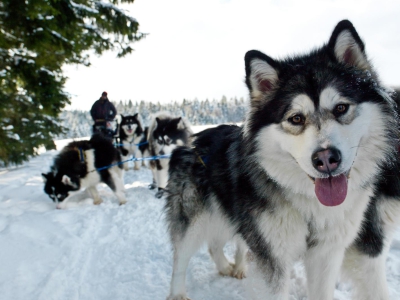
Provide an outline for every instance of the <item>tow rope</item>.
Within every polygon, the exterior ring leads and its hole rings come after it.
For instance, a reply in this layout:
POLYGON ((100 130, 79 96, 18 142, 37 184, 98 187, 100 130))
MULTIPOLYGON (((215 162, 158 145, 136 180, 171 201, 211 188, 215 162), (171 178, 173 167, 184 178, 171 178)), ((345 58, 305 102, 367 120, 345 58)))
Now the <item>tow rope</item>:
MULTIPOLYGON (((144 145, 148 144, 148 141, 140 143, 136 144, 132 144, 138 147, 144 145)), ((115 147, 119 146, 123 146, 126 144, 117 143, 113 143, 113 144, 115 147)))
POLYGON ((130 161, 145 161, 163 159, 168 159, 172 156, 170 155, 158 155, 160 156, 156 156, 137 158, 133 157, 130 159, 122 161, 106 166, 98 168, 94 169, 96 170, 89 171, 91 172, 104 170, 110 168, 114 166, 117 166, 121 164, 126 163, 130 161))

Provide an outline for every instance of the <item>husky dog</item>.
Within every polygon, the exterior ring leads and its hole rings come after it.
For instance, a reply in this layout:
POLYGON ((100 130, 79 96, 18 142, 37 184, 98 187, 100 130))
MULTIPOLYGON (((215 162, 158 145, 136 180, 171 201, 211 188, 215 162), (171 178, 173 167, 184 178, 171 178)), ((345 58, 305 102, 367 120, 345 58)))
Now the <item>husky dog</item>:
MULTIPOLYGON (((147 128, 143 128, 141 117, 137 113, 134 115, 125 116, 121 115, 121 122, 119 126, 119 134, 120 144, 118 148, 121 152, 123 161, 128 160, 132 155, 136 158, 141 158, 145 155, 147 147, 147 128)), ((141 165, 145 162, 134 161, 134 169, 139 170, 141 165)), ((124 169, 128 171, 128 163, 124 163, 124 169)))
POLYGON ((187 299, 185 288, 185 272, 190 258, 204 241, 208 242, 211 254, 220 273, 236 276, 245 272, 243 241, 249 247, 265 287, 264 299, 289 299, 290 270, 296 260, 303 259, 306 271, 308 296, 310 300, 331 300, 341 268, 346 278, 352 280, 355 300, 389 299, 385 275, 385 260, 400 213, 400 192, 398 143, 399 129, 395 102, 386 89, 382 87, 365 53, 364 44, 351 23, 345 20, 338 23, 326 45, 307 54, 276 60, 258 51, 249 51, 245 56, 246 83, 251 97, 250 108, 243 127, 223 126, 201 132, 194 136, 193 148, 179 147, 173 152, 170 162, 166 215, 174 251, 173 271, 169 299, 187 299), (223 253, 224 243, 233 238, 239 241, 235 265, 230 265, 223 253))
MULTIPOLYGON (((177 146, 182 146, 188 144, 190 136, 193 134, 189 123, 184 117, 173 117, 169 112, 160 112, 153 117, 151 124, 149 127, 148 139, 149 145, 149 151, 151 156, 170 155, 177 146)), ((153 175, 153 183, 148 187, 151 189, 158 187, 156 195, 157 198, 162 198, 168 179, 168 169, 169 159, 158 159, 156 160, 151 160, 149 164, 153 175)))
POLYGON ((70 143, 62 149, 55 159, 50 172, 46 174, 42 174, 45 182, 44 190, 53 201, 57 203, 57 207, 61 208, 60 204, 62 201, 66 202, 69 195, 83 188, 87 188, 93 198, 95 204, 100 204, 102 201, 96 189, 96 185, 101 182, 106 183, 114 192, 121 205, 127 202, 124 193, 123 174, 122 166, 117 164, 121 161, 119 152, 113 146, 111 140, 98 133, 92 136, 90 140, 76 141, 70 143), (100 169, 112 165, 113 167, 100 169))

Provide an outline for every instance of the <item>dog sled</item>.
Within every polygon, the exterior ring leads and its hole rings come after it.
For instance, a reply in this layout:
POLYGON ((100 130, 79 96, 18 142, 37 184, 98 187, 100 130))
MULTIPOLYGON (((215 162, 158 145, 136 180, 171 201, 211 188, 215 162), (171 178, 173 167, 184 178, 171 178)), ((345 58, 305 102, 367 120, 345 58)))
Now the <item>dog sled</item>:
POLYGON ((113 127, 111 121, 103 120, 96 120, 92 127, 92 132, 93 134, 97 133, 101 133, 104 136, 111 139, 115 138, 118 134, 118 127, 117 125, 115 130, 113 127))

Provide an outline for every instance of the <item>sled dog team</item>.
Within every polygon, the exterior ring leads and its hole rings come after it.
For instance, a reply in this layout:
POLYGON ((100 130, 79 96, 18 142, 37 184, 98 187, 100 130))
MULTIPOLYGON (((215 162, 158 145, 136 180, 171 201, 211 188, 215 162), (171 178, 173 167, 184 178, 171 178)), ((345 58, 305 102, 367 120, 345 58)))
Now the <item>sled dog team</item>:
MULTIPOLYGON (((366 53, 364 43, 351 23, 345 20, 338 23, 326 44, 305 54, 278 60, 254 49, 245 54, 245 80, 250 96, 250 106, 243 126, 223 125, 193 134, 187 120, 164 113, 157 114, 148 128, 143 128, 139 115, 122 117, 120 128, 121 143, 116 150, 108 139, 95 134, 90 141, 74 142, 65 147, 55 159, 51 172, 42 175, 46 178, 45 191, 54 201, 62 201, 73 191, 86 187, 92 193, 95 204, 101 202, 95 187, 97 183, 104 182, 112 189, 121 204, 126 202, 123 190, 122 171, 125 166, 115 164, 134 154, 138 157, 172 154, 170 159, 150 161, 154 180, 150 187, 157 188, 157 197, 166 196, 165 213, 173 249, 173 270, 168 300, 188 300, 185 285, 186 270, 190 259, 205 242, 220 274, 241 279, 246 276, 247 252, 251 253, 257 273, 264 283, 262 299, 289 300, 290 273, 294 263, 300 259, 304 262, 309 300, 332 300, 335 286, 340 274, 352 283, 353 291, 352 299, 367 300, 389 299, 385 273, 386 256, 400 218, 400 179, 398 94, 383 86, 366 53), (236 244, 235 262, 231 264, 225 256, 223 248, 229 240, 236 244)), ((140 162, 135 162, 135 169, 140 169, 140 162)))
MULTIPOLYGON (((139 159, 148 157, 169 156, 174 148, 188 144, 189 138, 193 133, 187 120, 182 117, 174 117, 165 111, 155 115, 149 128, 143 128, 141 117, 137 114, 130 116, 121 116, 121 122, 119 126, 119 143, 115 145, 111 139, 99 133, 94 133, 90 140, 70 142, 56 157, 49 173, 42 175, 45 181, 45 191, 56 204, 58 208, 63 208, 70 197, 75 192, 85 187, 94 200, 94 204, 102 203, 95 186, 101 182, 109 186, 116 196, 120 204, 125 204, 126 200, 123 185, 123 169, 128 170, 129 163, 132 156, 139 159)), ((149 165, 153 175, 153 183, 148 186, 152 189, 158 188, 156 197, 161 198, 167 185, 168 167, 168 159, 158 159, 150 161, 149 165)), ((139 170, 144 161, 134 160, 134 169, 139 170)))

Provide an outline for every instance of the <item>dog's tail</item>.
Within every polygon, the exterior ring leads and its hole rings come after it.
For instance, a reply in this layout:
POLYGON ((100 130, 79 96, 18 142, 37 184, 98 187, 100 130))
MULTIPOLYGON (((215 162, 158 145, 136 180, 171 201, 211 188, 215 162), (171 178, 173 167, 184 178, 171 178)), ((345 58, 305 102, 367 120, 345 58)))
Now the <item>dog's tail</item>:
POLYGON ((183 236, 186 230, 193 219, 197 215, 202 211, 204 206, 195 182, 194 175, 197 159, 197 155, 191 148, 184 146, 175 149, 172 154, 169 164, 169 178, 167 188, 167 193, 165 209, 166 213, 166 217, 172 239, 183 236))

